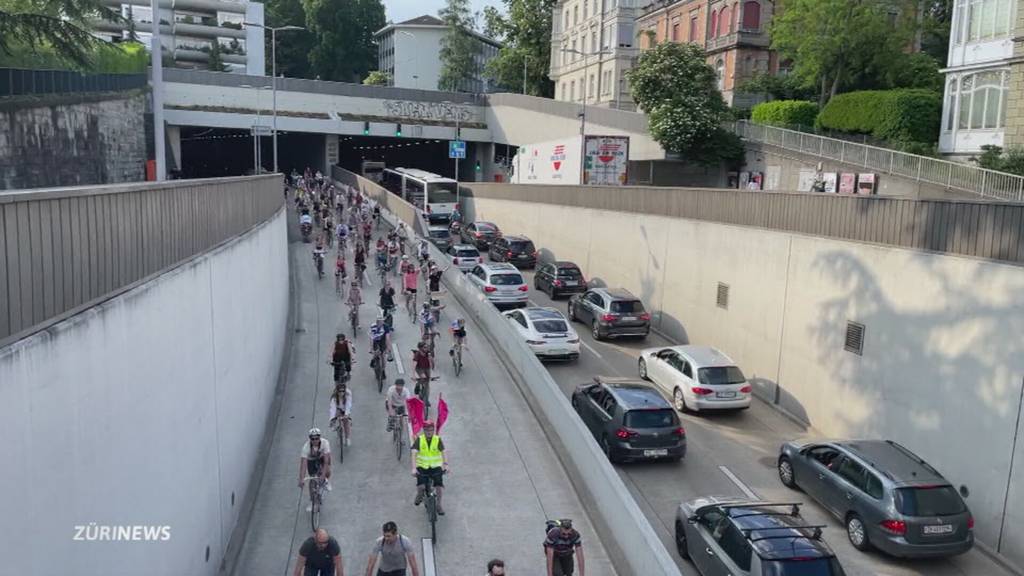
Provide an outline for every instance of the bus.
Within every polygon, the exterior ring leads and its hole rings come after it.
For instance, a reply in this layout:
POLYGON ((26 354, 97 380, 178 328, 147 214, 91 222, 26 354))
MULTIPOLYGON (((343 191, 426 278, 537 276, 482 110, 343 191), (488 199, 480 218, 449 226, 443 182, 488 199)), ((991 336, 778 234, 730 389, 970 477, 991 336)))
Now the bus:
POLYGON ((376 183, 380 184, 382 179, 382 173, 386 167, 385 163, 380 161, 374 161, 364 160, 362 163, 362 176, 376 183))
POLYGON ((423 170, 402 168, 385 168, 382 173, 382 185, 391 192, 399 196, 423 212, 424 216, 431 224, 448 222, 457 206, 457 182, 423 170))

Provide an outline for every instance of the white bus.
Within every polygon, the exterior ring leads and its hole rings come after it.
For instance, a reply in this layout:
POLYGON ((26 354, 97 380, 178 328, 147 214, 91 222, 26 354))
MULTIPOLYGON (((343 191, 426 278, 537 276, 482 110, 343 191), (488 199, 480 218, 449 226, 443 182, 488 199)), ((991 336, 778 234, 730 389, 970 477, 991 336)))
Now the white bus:
POLYGON ((395 168, 383 169, 381 184, 390 191, 401 197, 412 204, 423 212, 426 219, 431 223, 443 223, 450 220, 451 214, 457 205, 457 184, 454 180, 442 177, 436 174, 417 169, 395 168))
POLYGON ((374 161, 364 160, 362 163, 362 175, 366 178, 371 180, 379 184, 382 179, 382 173, 386 167, 385 163, 380 161, 374 161))

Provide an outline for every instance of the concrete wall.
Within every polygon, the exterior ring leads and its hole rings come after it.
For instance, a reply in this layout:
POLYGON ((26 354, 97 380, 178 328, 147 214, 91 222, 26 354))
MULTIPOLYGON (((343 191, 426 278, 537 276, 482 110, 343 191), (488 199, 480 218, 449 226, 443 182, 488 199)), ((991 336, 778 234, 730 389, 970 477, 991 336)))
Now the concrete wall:
POLYGON ((288 268, 284 210, 250 232, 114 298, 0 350, 0 460, 5 468, 0 480, 0 555, 3 573, 54 576, 67 573, 108 576, 137 574, 142 566, 147 574, 174 576, 215 575, 250 485, 262 432, 266 424, 283 353, 288 307, 288 268), (100 526, 169 526, 169 540, 151 541, 77 541, 75 536, 94 537, 100 526), (97 525, 79 534, 75 526, 97 525))
POLYGON ((83 95, 49 95, 31 101, 19 100, 0 103, 0 189, 32 188, 140 181, 145 179, 146 148, 144 122, 146 95, 139 90, 121 94, 83 95))
POLYGON ((1024 266, 697 220, 478 197, 467 200, 467 217, 494 221, 507 233, 522 233, 532 238, 544 256, 577 262, 592 282, 631 289, 654 311, 656 326, 677 341, 714 345, 732 356, 752 380, 758 395, 810 424, 823 435, 845 437, 883 437, 898 440, 938 467, 956 486, 966 485, 979 539, 1018 563, 1024 563, 1024 537, 1013 528, 1024 516, 1022 480, 1019 464, 1010 476, 1024 381, 1024 266), (843 351, 846 321, 859 322, 867 326, 863 356, 843 351), (715 306, 718 283, 730 286, 728 310, 715 306))

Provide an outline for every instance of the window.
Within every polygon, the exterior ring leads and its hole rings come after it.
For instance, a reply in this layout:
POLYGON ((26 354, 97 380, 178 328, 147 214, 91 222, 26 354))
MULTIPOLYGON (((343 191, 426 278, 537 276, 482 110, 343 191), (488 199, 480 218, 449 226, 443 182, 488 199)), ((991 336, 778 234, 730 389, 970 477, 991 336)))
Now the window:
POLYGON ((865 326, 855 322, 848 322, 847 325, 844 346, 844 350, 860 355, 863 353, 863 345, 865 326))
POLYGON ((563 21, 563 30, 567 30, 571 25, 569 13, 568 9, 567 9, 564 14, 563 21))
POLYGON ((712 11, 711 17, 710 32, 709 37, 712 38, 716 37, 717 35, 719 23, 718 24, 719 16, 718 11, 712 11))
POLYGON ((691 16, 690 21, 688 35, 688 42, 697 42, 698 24, 698 18, 695 14, 691 16))
POLYGON ((732 32, 732 14, 731 7, 727 6, 722 9, 719 19, 720 36, 726 35, 732 32))
MULTIPOLYGON (((725 64, 723 59, 719 58, 716 62, 715 68, 717 79, 717 86, 720 91, 724 90, 724 76, 725 64)), ((727 306, 727 300, 726 303, 727 306)))
POLYGON ((742 29, 747 30, 756 31, 760 29, 760 23, 761 7, 758 1, 748 1, 743 4, 742 25, 742 29))
POLYGON ((519 274, 510 274, 503 273, 499 274, 493 274, 490 278, 490 283, 495 286, 516 286, 524 284, 523 279, 519 274))
POLYGON ((587 301, 599 308, 603 308, 604 304, 603 298, 599 295, 595 293, 589 293, 586 297, 587 301))
POLYGON ((594 95, 595 89, 595 78, 594 74, 590 74, 588 82, 588 87, 587 91, 588 97, 594 95))
POLYGON ((746 380, 741 370, 735 366, 728 366, 726 367, 708 367, 699 369, 698 374, 700 383, 707 385, 722 385, 743 384, 746 380))
POLYGON ((575 82, 574 80, 570 82, 570 90, 569 101, 574 101, 575 99, 575 82))
POLYGON ((578 23, 579 11, 579 7, 580 6, 576 5, 573 8, 573 26, 576 26, 578 23))
POLYGON ((510 317, 526 329, 528 327, 525 319, 521 313, 517 311, 510 314, 510 317))
POLYGON ((682 361, 682 366, 680 371, 686 376, 692 380, 693 378, 693 371, 691 366, 687 361, 682 361))
MULTIPOLYGON (((716 306, 723 309, 728 309, 729 299, 729 285, 719 282, 717 286, 716 299, 716 306)), ((720 58, 716 66, 716 70, 723 65, 720 58)), ((719 82, 721 85, 721 75, 719 72, 719 82)))
POLYGON ((666 428, 678 425, 678 420, 673 409, 658 409, 656 410, 646 409, 627 411, 624 420, 625 427, 641 429, 646 428, 666 428))
POLYGON ((719 545, 728 557, 743 571, 749 571, 751 566, 752 549, 747 539, 741 531, 730 522, 717 540, 719 545))
POLYGON ((910 488, 900 488, 895 491, 895 501, 897 510, 901 513, 910 516, 938 516, 959 514, 965 511, 964 503, 952 486, 945 486, 910 488))
POLYGON ((956 31, 953 35, 953 40, 957 43, 981 41, 1008 36, 1012 31, 1015 18, 1015 0, 958 0, 955 9, 956 31))
POLYGON ((836 449, 828 446, 820 446, 811 449, 808 454, 812 459, 817 461, 824 466, 831 469, 834 462, 840 455, 836 449))
POLYGON ((679 42, 679 28, 680 26, 677 18, 672 24, 671 29, 670 40, 673 42, 679 42))
POLYGON ((640 314, 644 313, 644 308, 642 303, 638 300, 616 300, 611 303, 610 310, 612 313, 619 314, 640 314))
POLYGON ((534 320, 534 327, 536 331, 542 334, 563 334, 568 332, 568 327, 565 321, 556 319, 534 320))
POLYGON ((630 21, 626 21, 618 23, 618 46, 624 48, 631 48, 633 45, 633 23, 630 21))
POLYGON ((562 100, 566 100, 568 99, 567 88, 567 84, 566 82, 562 82, 561 87, 561 98, 562 100))
POLYGON ((583 16, 584 22, 588 17, 588 10, 589 4, 587 0, 583 0, 583 16))
POLYGON ((602 93, 605 94, 610 94, 611 90, 612 74, 610 70, 603 71, 603 77, 602 82, 603 86, 602 93))
POLYGON ((867 472, 863 466, 847 457, 842 462, 837 470, 837 475, 841 477, 853 486, 863 492, 867 493, 867 472))
POLYGON ((596 30, 591 33, 591 51, 595 52, 599 51, 598 39, 596 30))

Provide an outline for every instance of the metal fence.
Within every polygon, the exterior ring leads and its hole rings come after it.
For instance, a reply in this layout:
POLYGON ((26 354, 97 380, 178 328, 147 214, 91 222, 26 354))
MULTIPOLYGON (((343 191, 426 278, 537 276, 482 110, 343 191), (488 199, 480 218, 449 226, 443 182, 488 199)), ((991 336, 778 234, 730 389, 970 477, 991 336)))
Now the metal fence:
POLYGON ((94 92, 122 91, 146 87, 147 75, 143 73, 137 74, 85 74, 73 71, 55 70, 40 70, 9 68, 0 68, 0 97, 6 97, 23 95, 94 92))
POLYGON ((137 282, 174 267, 267 220, 281 208, 284 202, 280 175, 50 189, 0 193, 0 347, 35 332, 125 290, 137 282))
POLYGON ((875 172, 895 175, 951 189, 975 194, 988 198, 1012 201, 1024 201, 1024 177, 930 157, 922 156, 777 127, 738 121, 730 126, 737 135, 748 140, 833 160, 875 172))

